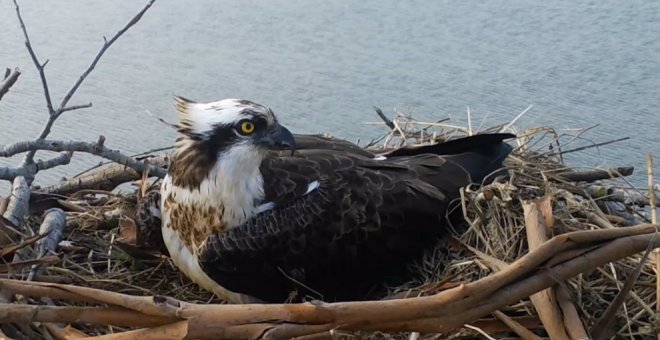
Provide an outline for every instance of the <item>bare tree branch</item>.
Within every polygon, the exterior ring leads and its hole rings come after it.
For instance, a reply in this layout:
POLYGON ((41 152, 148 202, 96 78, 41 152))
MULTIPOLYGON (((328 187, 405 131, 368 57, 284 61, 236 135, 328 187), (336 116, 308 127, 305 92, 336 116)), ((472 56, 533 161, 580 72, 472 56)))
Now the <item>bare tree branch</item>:
POLYGON ((93 105, 91 102, 87 104, 76 105, 68 107, 63 108, 60 112, 60 114, 65 112, 70 111, 87 108, 89 108, 93 106, 93 105))
POLYGON ((19 69, 18 68, 14 68, 14 70, 7 69, 8 72, 4 78, 4 79, 0 85, 0 101, 2 98, 9 90, 14 84, 17 80, 21 73, 19 69))
POLYGON ((146 11, 151 7, 155 0, 150 0, 132 19, 109 40, 104 39, 104 44, 92 62, 67 93, 62 101, 58 110, 59 114, 61 114, 63 109, 65 108, 68 102, 75 93, 78 88, 95 67, 98 62, 105 52, 115 41, 140 20, 146 11))
MULTIPOLYGON (((25 141, 3 146, 0 149, 0 157, 8 157, 25 152, 33 152, 39 150, 43 150, 59 152, 67 151, 70 152, 82 152, 92 154, 115 162, 133 169, 141 173, 145 168, 145 164, 121 153, 120 151, 107 148, 103 145, 104 138, 100 138, 98 142, 64 141, 57 141, 40 139, 32 141, 25 141)), ((163 177, 166 173, 165 169, 158 167, 152 167, 151 172, 154 176, 163 177)))
MULTIPOLYGON (((58 117, 65 112, 89 107, 93 104, 78 105, 67 107, 69 101, 90 73, 91 73, 106 51, 115 41, 140 20, 146 11, 151 7, 155 0, 151 0, 121 29, 109 40, 105 39, 103 45, 89 66, 85 70, 66 94, 60 103, 58 108, 54 109, 52 103, 46 78, 44 70, 48 60, 41 65, 31 45, 27 31, 18 6, 17 0, 14 0, 14 2, 18 18, 26 40, 25 43, 32 60, 39 72, 49 113, 49 117, 38 139, 44 139, 50 134, 52 126, 58 117)), ((32 150, 27 153, 23 163, 24 166, 33 163, 34 156, 36 152, 32 150)))
POLYGON ((34 174, 31 171, 30 167, 24 166, 19 167, 0 167, 0 180, 4 180, 11 181, 18 177, 28 177, 34 174))
POLYGON ((7 180, 12 181, 18 176, 24 177, 31 182, 35 174, 39 171, 49 169, 57 166, 69 164, 72 158, 73 152, 68 151, 66 152, 62 152, 60 155, 48 160, 38 160, 36 164, 25 165, 18 167, 0 167, 0 180, 7 180))
POLYGON ((49 169, 57 166, 69 164, 73 154, 72 150, 66 152, 62 152, 60 155, 53 158, 45 161, 39 160, 36 165, 36 170, 39 171, 49 169))
POLYGON ((47 81, 44 70, 48 60, 42 64, 38 59, 32 47, 26 27, 22 18, 18 4, 16 0, 13 0, 15 8, 19 22, 25 38, 25 44, 28 51, 33 62, 39 73, 49 114, 51 117, 54 113, 48 86, 47 81))

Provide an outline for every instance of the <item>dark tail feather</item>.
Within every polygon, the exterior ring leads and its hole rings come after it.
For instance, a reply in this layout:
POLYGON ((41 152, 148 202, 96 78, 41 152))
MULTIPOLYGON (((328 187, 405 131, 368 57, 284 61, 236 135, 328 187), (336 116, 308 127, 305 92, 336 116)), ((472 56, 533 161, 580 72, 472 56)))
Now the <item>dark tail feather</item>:
MULTIPOLYGON (((421 146, 409 146, 394 150, 383 155, 387 157, 402 156, 409 156, 427 153, 442 155, 453 155, 482 149, 491 146, 505 144, 501 142, 506 139, 511 139, 517 137, 513 134, 507 133, 496 133, 494 134, 479 134, 452 140, 441 143, 421 146)), ((507 152, 503 159, 509 154, 507 152)))
POLYGON ((416 164, 418 173, 422 179, 450 195, 458 194, 459 188, 472 183, 489 183, 499 175, 507 174, 502 163, 512 150, 512 146, 503 141, 506 139, 515 138, 513 134, 485 134, 462 138, 439 144, 396 150, 386 157, 392 157, 391 154, 407 156, 409 162, 416 164), (440 163, 433 161, 436 157, 431 154, 438 154, 444 161, 440 163))
POLYGON ((447 156, 447 159, 461 166, 468 172, 473 183, 488 183, 500 175, 507 174, 503 167, 503 162, 514 148, 501 140, 489 145, 483 145, 468 151, 447 156))

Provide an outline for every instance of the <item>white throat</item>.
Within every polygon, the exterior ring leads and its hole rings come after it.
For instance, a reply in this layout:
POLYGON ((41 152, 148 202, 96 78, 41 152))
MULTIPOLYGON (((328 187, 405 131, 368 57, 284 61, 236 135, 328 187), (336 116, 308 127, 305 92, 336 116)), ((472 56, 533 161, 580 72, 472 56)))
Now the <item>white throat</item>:
POLYGON ((218 159, 206 178, 200 183, 199 188, 191 189, 171 185, 171 189, 175 200, 180 203, 191 204, 201 207, 217 207, 222 209, 222 222, 226 227, 231 228, 241 224, 259 212, 259 204, 264 200, 263 178, 259 168, 265 154, 253 146, 246 144, 234 145, 228 150, 219 155, 218 159))
POLYGON ((265 153, 250 145, 236 145, 221 155, 209 175, 209 185, 208 190, 211 195, 216 194, 216 198, 220 200, 225 208, 223 219, 230 228, 243 223, 257 213, 259 203, 264 200, 263 177, 259 169, 265 153))

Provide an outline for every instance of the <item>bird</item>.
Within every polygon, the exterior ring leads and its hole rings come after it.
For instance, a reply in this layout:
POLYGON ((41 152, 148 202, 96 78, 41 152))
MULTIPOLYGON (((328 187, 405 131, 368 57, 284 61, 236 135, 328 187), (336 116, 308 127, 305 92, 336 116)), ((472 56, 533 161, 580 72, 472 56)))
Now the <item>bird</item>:
POLYGON ((244 99, 227 99, 204 103, 175 96, 175 105, 178 116, 178 134, 168 169, 161 186, 162 237, 174 265, 193 281, 230 303, 281 303, 287 301, 351 301, 377 298, 384 283, 408 278, 410 265, 447 235, 451 218, 458 215, 449 208, 460 196, 460 188, 475 183, 489 183, 497 173, 502 174, 503 161, 513 149, 506 141, 516 136, 506 133, 478 134, 441 143, 397 148, 378 153, 371 152, 345 140, 317 135, 294 134, 281 124, 272 110, 266 106, 244 99))

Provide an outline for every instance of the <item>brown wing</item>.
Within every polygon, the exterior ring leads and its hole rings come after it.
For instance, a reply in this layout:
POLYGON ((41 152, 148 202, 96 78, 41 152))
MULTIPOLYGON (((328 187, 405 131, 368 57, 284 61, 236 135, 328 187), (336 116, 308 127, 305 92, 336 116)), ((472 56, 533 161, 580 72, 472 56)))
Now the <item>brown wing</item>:
POLYGON ((445 216, 449 202, 458 196, 458 187, 480 180, 506 157, 511 148, 501 143, 468 152, 447 156, 425 154, 394 157, 381 161, 339 151, 325 150, 302 150, 292 157, 269 157, 262 166, 266 201, 275 203, 275 208, 258 215, 241 226, 210 238, 202 251, 200 262, 209 276, 228 289, 272 302, 283 302, 293 290, 300 295, 327 300, 351 300, 374 297, 375 289, 390 279, 407 279, 407 265, 433 246, 446 230, 445 216), (319 188, 305 195, 310 183, 319 181, 319 188))
POLYGON ((398 275, 405 263, 420 255, 420 251, 430 246, 443 231, 439 224, 447 200, 438 190, 416 178, 414 173, 396 164, 385 171, 381 166, 374 170, 360 164, 362 160, 324 151, 270 160, 265 174, 266 199, 275 203, 275 208, 257 216, 241 226, 209 238, 202 255, 202 266, 213 279, 228 289, 257 297, 266 301, 283 302, 292 290, 318 299, 335 300, 363 297, 387 275, 398 275), (309 183, 319 181, 320 187, 304 196, 309 183))

